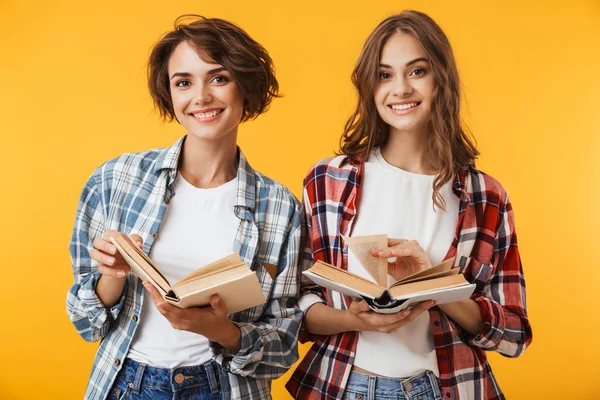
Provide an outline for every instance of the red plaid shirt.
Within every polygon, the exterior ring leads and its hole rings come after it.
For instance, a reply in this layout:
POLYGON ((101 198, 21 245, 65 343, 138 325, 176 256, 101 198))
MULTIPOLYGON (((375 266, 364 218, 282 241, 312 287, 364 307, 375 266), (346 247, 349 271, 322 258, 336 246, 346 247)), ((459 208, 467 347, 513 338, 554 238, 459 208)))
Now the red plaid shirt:
MULTIPOLYGON (((496 180, 473 168, 465 168, 454 176, 453 191, 460 200, 458 223, 455 236, 446 258, 456 257, 455 264, 469 281, 478 285, 472 297, 479 305, 484 324, 483 332, 476 336, 469 334, 436 307, 429 310, 430 319, 444 399, 501 399, 505 398, 490 368, 485 351, 496 351, 507 357, 518 357, 532 341, 532 333, 526 310, 525 283, 516 238, 513 211, 506 192, 496 180)), ((347 270, 347 246, 343 243, 341 235, 349 235, 358 207, 364 163, 352 161, 343 155, 320 162, 311 169, 305 178, 303 201, 307 217, 308 245, 305 256, 304 268, 309 267, 314 260, 321 260, 347 270)), ((353 364, 358 336, 357 331, 328 336, 309 335, 306 331, 303 339, 315 341, 285 387, 295 399, 341 399, 353 364)), ((317 294, 329 306, 345 310, 351 301, 348 297, 319 287, 304 278, 301 292, 317 294)))

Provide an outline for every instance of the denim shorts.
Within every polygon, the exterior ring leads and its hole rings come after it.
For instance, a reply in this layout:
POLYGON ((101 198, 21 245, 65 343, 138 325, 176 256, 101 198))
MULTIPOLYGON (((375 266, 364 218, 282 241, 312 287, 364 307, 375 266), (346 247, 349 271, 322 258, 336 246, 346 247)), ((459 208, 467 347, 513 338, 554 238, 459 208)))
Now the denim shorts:
POLYGON ((108 400, 189 400, 193 399, 202 400, 224 400, 223 394, 228 392, 229 383, 219 364, 211 360, 201 365, 168 369, 151 367, 127 358, 109 393, 108 400), (223 389, 221 382, 225 384, 223 389))
POLYGON ((346 400, 439 400, 443 398, 439 381, 433 372, 427 371, 409 378, 389 378, 365 374, 355 371, 351 371, 348 382, 345 389, 343 399, 346 400))

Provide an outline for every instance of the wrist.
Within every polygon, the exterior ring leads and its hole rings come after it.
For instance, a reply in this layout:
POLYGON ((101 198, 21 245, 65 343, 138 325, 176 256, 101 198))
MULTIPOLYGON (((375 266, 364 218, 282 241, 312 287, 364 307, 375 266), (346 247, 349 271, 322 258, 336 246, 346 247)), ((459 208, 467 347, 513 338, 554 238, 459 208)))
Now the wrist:
POLYGON ((122 277, 116 277, 102 274, 100 277, 99 282, 102 280, 103 284, 114 286, 124 285, 125 282, 127 278, 127 275, 126 275, 122 277))
POLYGON ((354 314, 349 310, 345 310, 342 312, 342 316, 341 320, 343 329, 347 332, 351 331, 355 331, 359 332, 363 330, 362 321, 358 315, 354 314))
POLYGON ((228 319, 226 325, 221 329, 219 329, 219 335, 212 340, 221 345, 234 354, 240 351, 241 345, 241 332, 239 328, 228 319))

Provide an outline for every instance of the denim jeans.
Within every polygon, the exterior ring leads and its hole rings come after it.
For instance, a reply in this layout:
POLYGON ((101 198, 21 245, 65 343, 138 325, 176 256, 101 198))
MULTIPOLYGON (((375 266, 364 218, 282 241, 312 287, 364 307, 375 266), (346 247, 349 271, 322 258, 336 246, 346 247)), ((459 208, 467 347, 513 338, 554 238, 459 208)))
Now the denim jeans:
POLYGON ((343 399, 348 400, 439 400, 443 398, 439 382, 437 378, 433 372, 427 371, 415 376, 407 378, 388 378, 365 374, 356 371, 352 371, 345 389, 343 399))
POLYGON ((127 358, 110 391, 108 399, 113 400, 186 400, 223 400, 223 389, 221 384, 223 380, 228 389, 229 384, 219 364, 214 361, 209 361, 201 365, 169 369, 150 367, 127 358))

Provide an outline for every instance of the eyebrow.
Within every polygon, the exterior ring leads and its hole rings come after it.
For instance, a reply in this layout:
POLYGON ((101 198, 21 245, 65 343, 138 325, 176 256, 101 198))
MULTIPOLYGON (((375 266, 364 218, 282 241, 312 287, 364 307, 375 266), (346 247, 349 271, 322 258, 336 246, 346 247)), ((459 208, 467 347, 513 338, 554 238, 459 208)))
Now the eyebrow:
MULTIPOLYGON (((192 76, 192 74, 188 72, 176 72, 171 76, 171 80, 176 77, 184 77, 188 78, 192 76)), ((207 74, 213 74, 221 72, 226 70, 226 68, 224 67, 218 67, 208 71, 207 74)))
MULTIPOLYGON (((414 64, 423 61, 421 62, 425 62, 429 63, 429 61, 427 58, 421 57, 416 59, 415 59, 406 63, 406 67, 408 67, 414 64)), ((378 65, 382 68, 386 68, 390 69, 394 68, 390 65, 381 63, 378 65)))

